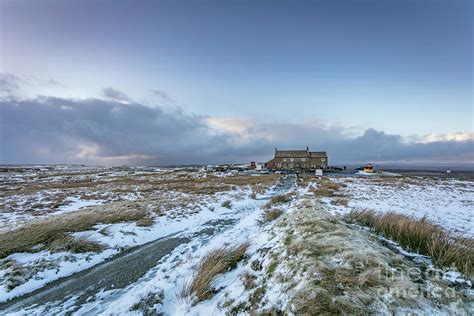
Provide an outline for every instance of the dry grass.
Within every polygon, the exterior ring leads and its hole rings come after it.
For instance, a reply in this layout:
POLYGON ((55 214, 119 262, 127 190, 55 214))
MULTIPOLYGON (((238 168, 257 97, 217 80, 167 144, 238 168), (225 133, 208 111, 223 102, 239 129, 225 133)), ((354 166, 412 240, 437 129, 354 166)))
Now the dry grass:
POLYGON ((221 177, 209 176, 205 178, 183 178, 163 180, 158 183, 168 189, 194 194, 213 194, 219 192, 223 192, 231 190, 233 186, 239 186, 250 185, 256 189, 254 190, 264 191, 269 186, 276 183, 282 177, 278 175, 262 175, 258 176, 242 175, 235 175, 237 176, 221 177))
MULTIPOLYGON (((337 217, 332 217, 322 208, 318 207, 319 203, 314 202, 315 207, 309 207, 288 214, 284 229, 287 235, 283 242, 287 251, 283 253, 284 257, 282 262, 285 273, 284 278, 280 278, 279 268, 275 274, 275 280, 282 279, 283 288, 294 289, 304 282, 302 287, 291 294, 288 306, 295 315, 359 315, 380 313, 381 308, 389 313, 407 308, 416 312, 431 304, 441 305, 440 310, 452 303, 460 304, 459 310, 468 310, 459 299, 463 294, 457 292, 455 297, 442 294, 439 298, 425 297, 425 293, 431 293, 431 282, 440 281, 439 277, 419 268, 421 263, 415 262, 383 245, 374 234, 343 222, 337 217), (420 290, 420 295, 414 299, 408 293, 414 289, 420 290), (401 293, 390 296, 390 302, 386 298, 386 293, 401 293), (420 271, 420 275, 409 277, 413 271, 420 271)), ((437 284, 441 289, 439 293, 451 293, 457 286, 450 286, 444 281, 437 284)))
POLYGON ((230 200, 225 200, 227 201, 222 202, 221 206, 226 208, 230 209, 232 208, 232 204, 230 200))
POLYGON ((272 276, 279 264, 279 262, 278 260, 274 258, 267 267, 266 272, 267 276, 270 277, 272 276))
POLYGON ((446 231, 439 226, 431 222, 424 217, 420 219, 416 219, 408 216, 392 212, 383 214, 380 214, 367 210, 361 211, 352 211, 349 215, 349 219, 363 225, 371 228, 384 236, 397 242, 403 247, 411 251, 426 255, 431 257, 435 265, 439 267, 447 267, 454 266, 466 276, 471 277, 474 272, 474 240, 450 231, 446 231))
POLYGON ((298 175, 298 183, 303 186, 305 186, 307 185, 315 179, 316 178, 312 175, 300 174, 302 175, 298 175))
POLYGON ((148 216, 148 212, 137 205, 124 203, 112 203, 107 205, 80 211, 62 214, 52 217, 28 223, 17 229, 0 233, 0 258, 6 257, 10 254, 17 252, 26 252, 33 251, 34 246, 42 245, 47 248, 60 242, 67 233, 83 231, 90 229, 95 225, 100 223, 107 224, 120 222, 137 221, 144 219, 148 216))
POLYGON ((54 190, 58 189, 62 190, 71 189, 80 189, 93 187, 98 186, 103 184, 107 184, 107 182, 101 181, 86 181, 82 182, 58 183, 33 183, 29 184, 17 189, 13 190, 6 188, 2 189, 4 196, 23 194, 33 194, 39 191, 46 190, 54 190))
POLYGON ((247 271, 241 275, 241 279, 245 289, 252 289, 256 287, 256 281, 255 283, 256 277, 256 276, 247 271))
POLYGON ((269 201, 267 205, 281 204, 289 202, 291 199, 289 195, 283 194, 285 195, 276 195, 272 197, 270 201, 269 201))
POLYGON ((137 226, 142 227, 147 227, 152 226, 155 222, 155 220, 153 218, 149 217, 144 217, 135 221, 137 226))
POLYGON ((228 177, 221 178, 217 178, 221 183, 231 185, 236 185, 240 186, 245 185, 269 185, 274 184, 280 180, 282 176, 273 174, 267 175, 260 175, 256 176, 248 175, 239 175, 228 177))
POLYGON ((338 183, 323 181, 325 182, 320 183, 317 188, 313 189, 312 191, 316 196, 323 197, 333 197, 337 191, 346 186, 346 185, 342 183, 338 183))
POLYGON ((182 184, 178 184, 168 185, 162 189, 165 190, 173 190, 191 194, 211 195, 216 193, 230 191, 232 186, 226 185, 214 185, 206 184, 194 185, 190 185, 186 183, 182 184))
POLYGON ((94 252, 99 252, 103 250, 104 246, 94 241, 89 240, 85 238, 75 238, 66 235, 66 236, 59 238, 55 239, 54 241, 49 244, 48 250, 55 252, 66 251, 75 253, 94 252))
POLYGON ((262 217, 260 221, 259 220, 260 224, 262 224, 270 222, 276 219, 282 215, 283 213, 283 211, 279 209, 275 209, 271 208, 273 209, 266 209, 262 215, 262 217))
POLYGON ((266 187, 277 182, 282 177, 279 175, 263 175, 257 176, 243 175, 239 175, 224 177, 209 176, 205 178, 195 178, 185 174, 175 176, 172 171, 167 173, 147 174, 130 174, 126 176, 119 176, 107 181, 90 178, 86 179, 65 179, 61 182, 33 182, 13 190, 6 188, 0 189, 5 196, 24 194, 33 194, 39 191, 48 190, 74 190, 97 189, 102 190, 103 187, 107 187, 116 192, 130 192, 132 187, 134 191, 141 191, 147 193, 159 190, 174 190, 186 193, 197 194, 212 194, 231 190, 233 186, 254 185, 266 187))
POLYGON ((339 205, 346 206, 347 208, 349 200, 345 197, 335 197, 331 202, 331 204, 335 205, 339 205))
MULTIPOLYGON (((251 187, 252 192, 251 194, 252 198, 256 198, 256 196, 260 194, 264 194, 266 190, 267 190, 270 183, 259 183, 257 184, 252 184, 251 187)), ((276 183, 277 182, 276 180, 272 183, 276 183)))
POLYGON ((228 271, 236 267, 239 261, 243 259, 249 246, 248 242, 243 244, 218 248, 213 250, 206 254, 202 260, 197 266, 190 281, 191 282, 186 282, 181 292, 181 298, 189 298, 196 295, 198 301, 206 300, 212 297, 215 291, 213 287, 213 284, 217 275, 228 271))
POLYGON ((55 262, 50 261, 52 260, 39 259, 34 265, 22 264, 13 260, 0 260, 0 269, 4 270, 3 276, 0 280, 0 286, 5 285, 7 291, 11 291, 18 286, 23 284, 34 278, 37 274, 46 270, 52 270, 58 268, 58 264, 55 262))
POLYGON ((320 288, 309 291, 302 291, 298 293, 292 298, 292 302, 295 309, 296 315, 362 315, 369 314, 366 309, 365 309, 346 298, 341 296, 334 297, 336 296, 329 291, 320 288))
MULTIPOLYGON (((251 293, 250 298, 250 306, 255 307, 259 306, 259 305, 262 301, 262 300, 265 295, 266 291, 266 287, 263 286, 259 286, 251 293)), ((264 315, 263 313, 260 315, 264 315)))
MULTIPOLYGON (((291 263, 288 277, 291 281, 291 274, 300 275, 303 268, 306 272, 309 279, 305 287, 292 296, 290 304, 294 307, 293 312, 297 315, 356 315, 373 312, 365 307, 374 302, 378 288, 383 288, 387 286, 386 278, 379 276, 388 267, 383 260, 383 255, 377 252, 376 248, 371 247, 372 241, 352 230, 341 222, 333 219, 321 210, 315 209, 310 209, 297 214, 292 214, 295 220, 290 228, 284 242, 291 263), (299 240, 293 240, 292 235, 297 236, 299 240), (340 264, 335 264, 336 257, 340 264)), ((389 253, 391 252, 374 241, 373 245, 389 253)))

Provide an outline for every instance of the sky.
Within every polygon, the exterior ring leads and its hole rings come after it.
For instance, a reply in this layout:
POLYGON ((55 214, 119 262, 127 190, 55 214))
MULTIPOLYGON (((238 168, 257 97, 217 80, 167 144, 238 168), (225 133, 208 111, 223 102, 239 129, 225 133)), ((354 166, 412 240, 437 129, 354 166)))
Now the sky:
POLYGON ((0 0, 0 163, 164 164, 221 163, 270 159, 275 148, 307 148, 328 151, 330 163, 372 162, 376 159, 388 162, 409 162, 474 163, 473 64, 473 3, 466 0, 406 0, 224 1, 20 0, 0 0))

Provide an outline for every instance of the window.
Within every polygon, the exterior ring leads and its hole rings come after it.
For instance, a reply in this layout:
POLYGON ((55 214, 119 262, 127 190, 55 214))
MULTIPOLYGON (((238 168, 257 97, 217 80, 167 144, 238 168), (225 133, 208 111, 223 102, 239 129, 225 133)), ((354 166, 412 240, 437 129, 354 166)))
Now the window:
POLYGON ((321 158, 321 160, 323 163, 326 159, 325 158, 321 158))
POLYGON ((290 164, 290 168, 293 168, 293 164, 290 164))
POLYGON ((290 161, 293 162, 294 160, 294 158, 290 158, 290 161))
POLYGON ((306 160, 306 158, 301 158, 301 161, 305 162, 306 160))
POLYGON ((303 162, 302 165, 303 169, 305 166, 305 164, 303 162))
POLYGON ((283 161, 286 162, 288 160, 285 158, 283 158, 283 161))
POLYGON ((278 167, 281 167, 281 163, 280 164, 279 162, 278 167))

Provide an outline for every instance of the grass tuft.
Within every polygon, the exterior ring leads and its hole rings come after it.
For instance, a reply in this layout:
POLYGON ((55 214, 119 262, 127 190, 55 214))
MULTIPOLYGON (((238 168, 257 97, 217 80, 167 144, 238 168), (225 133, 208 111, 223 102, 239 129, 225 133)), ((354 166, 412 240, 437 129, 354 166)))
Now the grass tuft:
POLYGON ((349 200, 345 197, 335 197, 331 202, 331 204, 336 205, 348 206, 349 200))
POLYGON ((152 226, 155 222, 155 220, 153 218, 149 217, 144 217, 141 219, 136 220, 136 225, 140 227, 147 227, 152 226))
POLYGON ((281 204, 289 202, 291 199, 289 195, 276 195, 272 197, 268 204, 268 205, 281 204))
POLYGON ((91 240, 89 240, 83 237, 79 238, 75 238, 70 236, 64 236, 64 237, 56 239, 49 245, 48 249, 53 252, 67 251, 75 253, 96 252, 101 252, 105 247, 101 244, 91 240))
POLYGON ((243 244, 218 248, 213 250, 206 254, 202 260, 195 269, 192 279, 188 282, 186 282, 181 292, 181 298, 185 299, 196 295, 198 301, 206 300, 212 297, 215 291, 213 287, 213 284, 217 275, 226 272, 235 268, 239 262, 245 257, 245 253, 249 246, 248 242, 243 244))
POLYGON ((232 207, 232 202, 229 200, 225 200, 227 201, 222 202, 221 206, 226 208, 231 209, 232 207))
POLYGON ((319 184, 317 188, 313 189, 312 191, 316 196, 323 197, 331 197, 335 196, 336 192, 340 190, 341 188, 346 186, 345 184, 341 183, 325 182, 323 182, 319 184))
POLYGON ((273 209, 266 209, 262 215, 262 217, 259 221, 260 224, 264 224, 272 221, 275 220, 283 214, 283 211, 279 209, 275 209, 271 208, 273 209))
POLYGON ((252 289, 256 287, 256 276, 247 271, 241 275, 241 279, 245 289, 252 289))
POLYGON ((466 276, 471 277, 474 272, 474 239, 466 237, 451 231, 446 231, 438 225, 431 222, 425 217, 418 219, 393 212, 381 214, 368 210, 357 211, 353 210, 349 215, 349 219, 363 225, 371 228, 380 234, 399 243, 403 247, 417 253, 429 256, 432 258, 434 264, 439 267, 455 267, 466 276))

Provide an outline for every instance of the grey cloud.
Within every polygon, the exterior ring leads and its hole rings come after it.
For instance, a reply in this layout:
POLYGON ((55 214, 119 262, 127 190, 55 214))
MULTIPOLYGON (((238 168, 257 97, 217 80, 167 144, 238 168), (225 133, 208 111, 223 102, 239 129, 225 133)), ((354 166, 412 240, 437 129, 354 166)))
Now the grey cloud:
POLYGON ((168 101, 172 101, 172 100, 167 93, 161 90, 156 90, 156 89, 154 90, 150 90, 153 94, 154 95, 159 97, 168 101))
POLYGON ((46 86, 55 87, 60 87, 65 88, 66 86, 62 83, 54 79, 50 78, 49 80, 42 81, 39 83, 46 86))
POLYGON ((323 144, 330 151, 337 153, 336 157, 338 161, 346 163, 355 162, 374 162, 378 160, 382 162, 415 162, 419 161, 432 162, 455 162, 472 163, 474 160, 474 140, 460 141, 444 141, 425 143, 416 143, 404 142, 401 136, 387 134, 381 131, 377 131, 373 129, 367 129, 363 135, 353 139, 347 139, 340 142, 323 144))
POLYGON ((0 95, 12 95, 16 94, 19 90, 20 89, 20 85, 24 82, 23 79, 22 79, 15 75, 7 73, 0 73, 0 95))
POLYGON ((38 86, 43 87, 56 87, 66 88, 66 86, 60 82, 56 80, 51 78, 47 80, 39 79, 33 76, 20 76, 10 73, 0 73, 0 96, 8 97, 9 96, 17 96, 22 93, 22 88, 27 86, 32 87, 38 86))
POLYGON ((328 127, 320 124, 260 123, 251 124, 244 133, 250 136, 242 142, 240 133, 218 132, 210 126, 204 116, 187 114, 180 110, 166 111, 159 107, 148 107, 135 102, 122 103, 123 98, 118 100, 83 99, 79 100, 48 97, 40 97, 28 100, 11 98, 0 98, 0 163, 76 163, 119 164, 196 164, 242 162, 253 160, 263 161, 272 157, 274 148, 305 148, 309 145, 312 150, 328 150, 331 164, 342 163, 375 161, 380 154, 381 161, 407 161, 433 159, 439 161, 473 161, 474 141, 457 142, 453 141, 426 143, 404 143, 402 137, 370 129, 357 138, 346 137, 347 131, 341 127, 328 127))
POLYGON ((104 89, 103 88, 102 95, 109 99, 120 102, 131 102, 132 100, 131 98, 124 93, 110 87, 104 89))
POLYGON ((165 164, 203 162, 219 155, 219 150, 226 147, 226 135, 210 135, 208 127, 201 116, 185 114, 179 111, 167 112, 158 107, 152 108, 137 103, 125 104, 111 100, 110 101, 95 99, 75 100, 49 97, 40 97, 35 99, 27 100, 5 99, 0 101, 1 121, 1 161, 5 163, 26 162, 61 162, 102 163, 123 157, 132 157, 126 163, 150 163, 165 164), (84 151, 90 155, 80 154, 84 151))
POLYGON ((297 148, 304 149, 307 145, 313 150, 325 150, 329 153, 330 164, 359 164, 376 161, 397 163, 404 162, 428 162, 432 163, 447 162, 452 162, 470 163, 474 162, 474 140, 460 141, 443 141, 427 143, 408 143, 399 135, 393 135, 371 129, 366 130, 361 136, 353 138, 345 135, 353 132, 341 127, 330 127, 314 125, 303 125, 283 123, 272 123, 250 128, 246 133, 261 135, 273 135, 273 141, 263 141, 257 138, 248 145, 247 151, 254 151, 254 155, 258 154, 260 159, 267 159, 273 154, 274 146, 283 149, 297 148))

